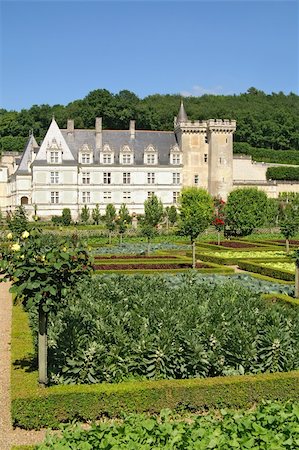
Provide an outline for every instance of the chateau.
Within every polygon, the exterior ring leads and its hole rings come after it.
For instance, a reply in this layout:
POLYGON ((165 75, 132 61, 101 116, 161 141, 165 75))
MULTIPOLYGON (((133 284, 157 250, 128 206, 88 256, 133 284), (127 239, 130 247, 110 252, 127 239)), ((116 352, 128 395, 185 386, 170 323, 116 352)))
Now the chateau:
POLYGON ((299 192, 299 183, 266 181, 266 170, 269 164, 251 162, 249 157, 233 156, 233 135, 236 128, 236 121, 231 120, 210 119, 206 121, 189 121, 182 102, 178 114, 174 121, 174 131, 147 131, 135 129, 135 121, 131 120, 129 130, 102 130, 102 118, 96 118, 94 130, 74 129, 74 120, 68 120, 66 129, 59 129, 54 117, 40 147, 32 134, 29 138, 21 157, 18 153, 7 152, 2 155, 0 163, 0 206, 3 213, 14 210, 17 205, 24 205, 30 216, 36 214, 42 218, 48 218, 54 215, 61 215, 63 208, 70 208, 73 219, 77 218, 85 203, 91 210, 98 203, 103 214, 107 203, 113 203, 117 209, 124 202, 131 213, 142 213, 145 199, 154 193, 160 198, 165 206, 176 204, 181 188, 187 186, 198 186, 206 189, 213 195, 226 199, 230 191, 236 187, 245 186, 255 186, 266 191, 269 196, 277 197, 280 192, 299 192))

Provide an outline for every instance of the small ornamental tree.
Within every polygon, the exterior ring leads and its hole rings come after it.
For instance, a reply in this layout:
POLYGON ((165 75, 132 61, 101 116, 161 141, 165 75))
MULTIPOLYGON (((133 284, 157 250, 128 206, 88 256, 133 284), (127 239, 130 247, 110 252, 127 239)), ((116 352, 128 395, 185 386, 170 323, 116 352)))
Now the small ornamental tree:
POLYGON ((99 224, 101 217, 99 206, 99 204, 96 204, 95 208, 92 211, 92 219, 94 224, 97 225, 99 224))
POLYGON ((69 226, 71 224, 72 220, 71 216, 71 212, 69 208, 64 208, 62 212, 61 223, 65 226, 69 226))
POLYGON ((157 196, 153 194, 144 202, 144 216, 140 217, 141 229, 141 234, 147 238, 147 254, 150 255, 150 243, 152 239, 157 233, 157 228, 163 217, 163 205, 161 201, 157 196))
POLYGON ((214 207, 214 214, 212 224, 215 228, 217 232, 217 241, 218 245, 220 245, 221 239, 221 232, 223 232, 225 224, 225 202, 220 198, 216 197, 213 199, 214 207))
POLYGON ((281 202, 279 208, 278 225, 279 223, 280 230, 286 241, 286 249, 287 255, 289 252, 289 240, 298 232, 299 228, 299 204, 298 199, 294 198, 285 202, 281 202))
POLYGON ((82 223, 88 223, 90 216, 90 211, 88 207, 86 206, 88 205, 84 205, 81 211, 80 218, 82 223))
POLYGON ((169 229, 169 225, 172 226, 177 222, 178 216, 177 209, 175 205, 171 205, 169 208, 169 206, 165 208, 165 213, 167 226, 167 230, 169 229))
POLYGON ((25 210, 24 206, 18 206, 12 215, 8 214, 7 219, 9 229, 14 233, 19 234, 26 230, 28 230, 29 224, 28 218, 25 210))
POLYGON ((125 233, 129 224, 131 223, 131 217, 127 208, 125 204, 122 204, 119 210, 118 216, 116 220, 116 223, 118 230, 120 238, 120 242, 122 245, 123 237, 125 233))
POLYGON ((111 244, 112 234, 116 227, 116 210, 113 204, 107 204, 105 212, 105 216, 104 219, 109 235, 109 244, 111 244))
POLYGON ((225 227, 225 232, 227 235, 242 236, 250 235, 255 229, 264 225, 266 216, 267 206, 267 196, 264 192, 259 190, 256 188, 240 188, 231 192, 228 197, 225 209, 226 220, 225 227))
POLYGON ((194 187, 183 188, 179 201, 179 221, 178 219, 179 233, 182 235, 190 237, 192 248, 192 267, 196 268, 195 247, 195 241, 199 234, 206 230, 211 223, 213 215, 213 200, 209 193, 203 189, 194 187))
POLYGON ((57 305, 68 301, 68 296, 71 296, 79 280, 90 275, 92 270, 92 263, 86 250, 74 235, 72 239, 66 240, 52 236, 44 235, 37 229, 30 232, 24 231, 21 236, 8 233, 7 238, 10 244, 3 249, 0 264, 1 281, 11 281, 12 285, 10 291, 25 304, 35 305, 38 310, 39 320, 38 343, 38 356, 39 382, 41 386, 46 386, 48 382, 47 371, 47 331, 48 313, 51 311, 55 312, 57 305))

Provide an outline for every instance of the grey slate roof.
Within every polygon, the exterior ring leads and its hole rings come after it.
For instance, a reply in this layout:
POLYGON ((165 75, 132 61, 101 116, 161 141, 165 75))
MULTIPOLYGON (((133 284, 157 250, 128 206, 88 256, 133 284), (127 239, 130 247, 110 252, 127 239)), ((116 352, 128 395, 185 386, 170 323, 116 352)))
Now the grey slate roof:
MULTIPOLYGON (((168 165, 171 147, 177 143, 174 132, 154 131, 144 131, 136 130, 134 139, 130 139, 130 131, 128 130, 121 131, 117 130, 103 130, 102 135, 102 145, 108 144, 114 153, 114 163, 118 165, 120 150, 124 145, 128 145, 134 153, 134 164, 139 165, 143 165, 144 152, 149 145, 151 145, 158 151, 158 165, 168 165)), ((76 161, 78 161, 78 151, 85 143, 94 150, 96 149, 95 130, 78 130, 74 129, 73 135, 68 135, 67 130, 60 130, 76 161)), ((99 157, 98 152, 94 152, 94 162, 99 164, 99 157)))
POLYGON ((30 173, 28 169, 28 164, 31 159, 31 152, 34 148, 35 153, 38 148, 38 145, 33 135, 30 135, 26 144, 22 155, 16 172, 17 174, 26 173, 30 173))

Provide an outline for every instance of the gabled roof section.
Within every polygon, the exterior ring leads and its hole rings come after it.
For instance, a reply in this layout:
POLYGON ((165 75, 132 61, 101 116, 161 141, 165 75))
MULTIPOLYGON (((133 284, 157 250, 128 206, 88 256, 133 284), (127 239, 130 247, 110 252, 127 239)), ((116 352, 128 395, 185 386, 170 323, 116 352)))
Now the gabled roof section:
POLYGON ((63 154, 62 161, 74 161, 74 157, 61 132, 54 118, 53 118, 49 128, 39 150, 36 157, 36 161, 41 160, 47 160, 47 151, 52 145, 54 150, 57 148, 62 150, 63 154))
POLYGON ((188 122, 188 117, 184 107, 183 100, 181 100, 181 103, 179 111, 177 118, 177 123, 182 122, 188 122))
POLYGON ((38 145, 33 135, 34 134, 31 134, 24 148, 23 154, 22 154, 19 166, 18 167, 16 173, 21 173, 19 172, 26 173, 30 173, 28 165, 32 160, 32 153, 33 151, 38 149, 38 145))

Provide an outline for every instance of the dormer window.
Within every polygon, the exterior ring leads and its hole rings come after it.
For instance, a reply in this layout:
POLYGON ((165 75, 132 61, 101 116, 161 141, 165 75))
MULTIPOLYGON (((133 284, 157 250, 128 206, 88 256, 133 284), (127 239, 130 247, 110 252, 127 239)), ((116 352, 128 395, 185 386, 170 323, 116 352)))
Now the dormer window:
POLYGON ((105 144, 103 148, 103 150, 100 155, 100 162, 103 164, 113 164, 114 162, 114 153, 111 149, 109 145, 105 144))
POLYGON ((156 150, 153 146, 149 145, 145 150, 144 155, 144 164, 149 165, 154 165, 158 163, 158 155, 156 150))
POLYGON ((84 144, 82 148, 79 151, 79 163, 84 164, 91 164, 93 161, 93 151, 89 147, 87 144, 84 144))
POLYGON ((62 147, 60 142, 60 145, 54 137, 51 142, 48 142, 47 149, 47 159, 48 163, 54 164, 58 164, 62 162, 62 147))
POLYGON ((124 165, 132 164, 133 162, 133 153, 129 146, 125 145, 121 150, 120 155, 120 164, 126 164, 124 165))
POLYGON ((176 146, 172 147, 170 153, 170 164, 175 165, 180 165, 182 162, 181 157, 181 153, 179 148, 176 144, 176 146))

